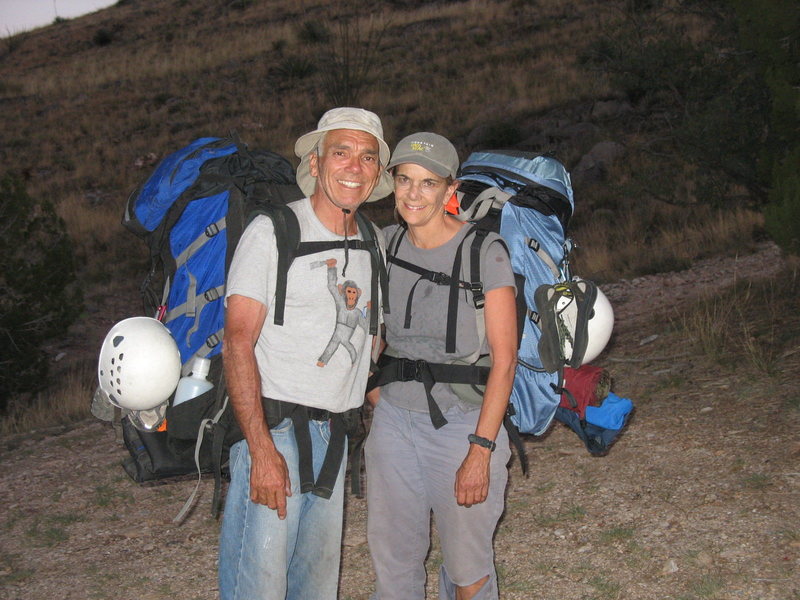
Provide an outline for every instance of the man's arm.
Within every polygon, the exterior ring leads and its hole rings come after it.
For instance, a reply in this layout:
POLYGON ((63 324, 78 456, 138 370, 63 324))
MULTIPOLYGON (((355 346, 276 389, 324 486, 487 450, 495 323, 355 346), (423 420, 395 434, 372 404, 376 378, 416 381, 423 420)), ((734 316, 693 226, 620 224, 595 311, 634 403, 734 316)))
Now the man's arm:
MULTIPOLYGON (((516 365, 517 333, 514 287, 500 287, 486 293, 484 312, 486 331, 492 364, 487 383, 475 435, 495 441, 505 415, 513 383, 516 365)), ((470 443, 468 452, 456 475, 455 492, 458 504, 466 506, 483 502, 488 495, 491 451, 487 448, 470 443)))
POLYGON ((267 314, 267 307, 261 303, 248 297, 233 294, 227 300, 223 349, 223 360, 229 397, 237 420, 247 441, 251 457, 250 497, 253 502, 264 504, 277 511, 282 520, 286 515, 286 497, 291 495, 291 482, 284 458, 274 446, 261 403, 261 383, 254 348, 267 314))

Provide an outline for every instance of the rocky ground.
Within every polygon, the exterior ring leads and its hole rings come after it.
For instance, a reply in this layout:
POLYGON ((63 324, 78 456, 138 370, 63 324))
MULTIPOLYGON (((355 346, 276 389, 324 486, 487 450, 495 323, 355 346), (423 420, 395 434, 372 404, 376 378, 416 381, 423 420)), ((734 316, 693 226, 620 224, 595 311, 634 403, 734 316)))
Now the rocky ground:
MULTIPOLYGON (((525 438, 532 474, 524 478, 517 459, 512 461, 506 511, 494 543, 503 599, 602 600, 726 599, 800 600, 800 453, 797 378, 800 373, 800 357, 796 340, 769 376, 743 365, 732 368, 692 351, 674 320, 680 309, 696 298, 734 280, 773 275, 782 262, 774 246, 765 246, 753 256, 705 261, 689 271, 619 282, 603 287, 616 309, 617 325, 611 346, 597 362, 612 372, 616 394, 633 399, 637 409, 626 431, 606 457, 591 457, 573 432, 556 423, 542 438, 525 438)), ((119 465, 126 453, 109 425, 90 419, 64 431, 35 433, 4 440, 0 447, 0 599, 206 600, 217 597, 215 567, 218 524, 208 513, 213 482, 203 479, 197 508, 180 527, 171 522, 196 484, 190 480, 148 487, 133 484, 119 465)), ((367 599, 372 589, 372 574, 365 534, 365 500, 347 496, 340 599, 367 599)), ((428 561, 428 572, 435 574, 440 556, 435 542, 428 561)), ((435 598, 435 577, 429 579, 430 598, 435 598)))

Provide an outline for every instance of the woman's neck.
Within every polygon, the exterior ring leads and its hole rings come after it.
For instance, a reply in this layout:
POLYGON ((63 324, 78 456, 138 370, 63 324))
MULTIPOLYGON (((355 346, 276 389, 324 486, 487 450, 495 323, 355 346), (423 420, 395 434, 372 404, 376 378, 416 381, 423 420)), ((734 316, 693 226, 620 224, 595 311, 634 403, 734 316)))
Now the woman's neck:
POLYGON ((422 249, 432 249, 442 246, 454 237, 464 224, 464 223, 453 217, 442 213, 441 219, 437 219, 420 226, 408 225, 408 237, 410 242, 415 246, 422 249))

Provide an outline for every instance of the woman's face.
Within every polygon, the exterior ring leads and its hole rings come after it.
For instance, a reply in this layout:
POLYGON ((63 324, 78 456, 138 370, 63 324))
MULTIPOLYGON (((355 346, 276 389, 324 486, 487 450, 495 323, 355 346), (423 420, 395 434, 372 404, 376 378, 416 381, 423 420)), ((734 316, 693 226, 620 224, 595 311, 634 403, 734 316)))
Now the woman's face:
POLYGON ((418 165, 412 163, 400 164, 395 168, 393 177, 396 207, 399 215, 408 225, 414 227, 426 225, 435 219, 441 219, 444 215, 444 207, 457 188, 457 181, 448 184, 446 179, 418 165))

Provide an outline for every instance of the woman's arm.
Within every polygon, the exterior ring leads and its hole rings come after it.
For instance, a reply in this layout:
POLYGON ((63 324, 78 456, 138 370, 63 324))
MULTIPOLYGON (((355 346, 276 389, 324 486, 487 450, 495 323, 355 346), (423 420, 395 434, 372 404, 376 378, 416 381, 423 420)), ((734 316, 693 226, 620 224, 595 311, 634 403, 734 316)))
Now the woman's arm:
MULTIPOLYGON (((509 286, 494 289, 486 293, 484 312, 485 325, 491 360, 491 366, 475 435, 494 441, 503 422, 515 374, 518 341, 517 336, 516 309, 514 288, 509 286)), ((459 504, 467 506, 484 501, 488 495, 489 479, 490 449, 470 443, 469 451, 456 475, 455 494, 459 504)))

